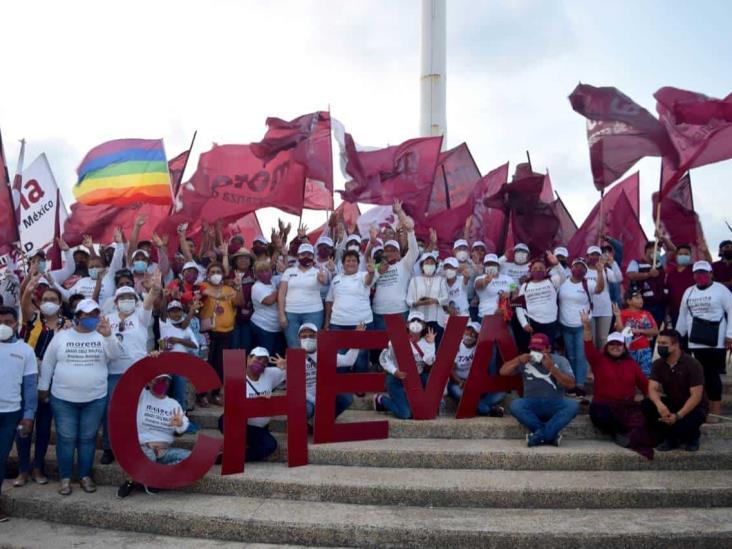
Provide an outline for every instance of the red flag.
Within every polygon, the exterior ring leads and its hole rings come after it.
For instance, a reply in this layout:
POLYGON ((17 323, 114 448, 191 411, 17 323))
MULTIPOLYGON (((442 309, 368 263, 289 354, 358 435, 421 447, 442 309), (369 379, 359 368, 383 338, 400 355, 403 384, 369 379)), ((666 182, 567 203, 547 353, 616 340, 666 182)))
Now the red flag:
MULTIPOLYGON (((352 226, 356 226, 361 213, 358 204, 343 201, 335 210, 334 214, 338 215, 342 214, 346 227, 352 226)), ((307 234, 309 241, 314 244, 321 235, 326 229, 329 224, 325 223, 307 234)))
POLYGON ((571 240, 577 232, 578 228, 572 216, 559 196, 557 198, 553 203, 554 211, 560 223, 554 242, 554 246, 566 246, 571 240))
POLYGON ((186 150, 168 162, 168 167, 170 176, 172 193, 173 197, 177 196, 182 181, 183 173, 190 155, 191 150, 186 150))
POLYGON ((452 255, 453 243, 458 239, 463 237, 464 228, 466 219, 471 216, 474 209, 474 199, 471 195, 462 205, 427 216, 425 220, 416 220, 415 233, 429 242, 429 228, 434 228, 437 234, 439 251, 441 256, 444 257, 452 255))
POLYGON ((292 158, 305 167, 307 178, 305 190, 304 208, 333 210, 333 181, 330 113, 319 111, 301 116, 289 122, 271 116, 266 122, 268 129, 262 141, 250 145, 253 155, 268 163, 282 152, 292 150, 292 158))
POLYGON ((427 216, 446 210, 459 207, 472 198, 474 188, 481 177, 480 172, 467 145, 463 143, 458 146, 441 154, 439 160, 431 193, 429 204, 427 208, 427 216))
POLYGON ((13 249, 13 244, 19 240, 18 229, 12 197, 11 193, 9 176, 2 143, 2 137, 0 134, 0 237, 0 255, 8 253, 13 249))
POLYGON ((415 218, 424 216, 432 189, 442 141, 442 136, 411 139, 399 145, 378 150, 358 152, 350 134, 345 134, 347 160, 346 171, 353 179, 346 183, 346 191, 340 191, 343 199, 349 202, 357 202, 386 205, 391 204, 397 199, 402 200, 406 211, 415 218))
MULTIPOLYGON (((659 230, 677 245, 682 244, 690 244, 696 253, 704 239, 702 228, 698 216, 694 210, 692 188, 688 171, 674 187, 663 195, 663 199, 661 203, 661 210, 659 230)), ((658 198, 658 193, 654 193, 652 198, 653 204, 653 211, 657 212, 658 198)))
POLYGON ((547 203, 553 203, 555 199, 554 196, 554 192, 550 176, 548 170, 544 177, 541 191, 540 196, 540 201, 547 203))
POLYGON ((571 105, 575 111, 587 118, 587 129, 591 166, 595 186, 598 190, 602 190, 618 179, 639 160, 646 156, 675 156, 674 149, 662 124, 650 113, 614 87, 597 87, 579 84, 569 97, 571 105))
POLYGON ((484 241, 492 251, 496 251, 496 245, 501 243, 506 217, 502 209, 488 208, 484 203, 483 199, 498 192, 507 181, 508 177, 509 164, 505 163, 491 171, 479 180, 474 189, 475 202, 474 207, 471 239, 484 241))

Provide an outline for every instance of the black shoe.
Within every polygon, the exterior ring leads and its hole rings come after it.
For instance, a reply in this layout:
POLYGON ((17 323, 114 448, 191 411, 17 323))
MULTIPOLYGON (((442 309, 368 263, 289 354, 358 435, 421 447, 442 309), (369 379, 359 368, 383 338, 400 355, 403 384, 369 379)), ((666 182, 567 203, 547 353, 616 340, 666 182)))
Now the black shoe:
POLYGON ((700 439, 696 439, 696 440, 686 444, 684 447, 685 450, 690 452, 694 452, 698 451, 700 447, 699 440, 700 439))
POLYGON ((116 494, 119 499, 125 498, 130 495, 137 485, 131 481, 127 481, 121 485, 118 489, 116 494))
POLYGON ((114 462, 115 462, 115 457, 113 451, 110 449, 105 449, 102 456, 100 460, 100 464, 104 465, 108 465, 114 462))
POLYGON ((654 448, 658 451, 663 452, 671 451, 677 448, 678 444, 668 438, 654 448))
POLYGON ((488 415, 491 417, 504 417, 505 413, 505 411, 503 407, 498 405, 491 407, 488 415))
POLYGON ((560 434, 553 440, 544 442, 545 445, 549 445, 557 447, 560 447, 562 439, 562 435, 560 434))
POLYGON ((566 394, 573 397, 582 399, 583 398, 587 395, 586 391, 578 386, 576 386, 566 391, 566 394))
POLYGON ((535 434, 531 433, 533 434, 527 434, 526 437, 527 447, 532 448, 532 447, 536 447, 541 445, 544 444, 544 440, 540 437, 535 434))
POLYGON ((373 399, 373 404, 374 410, 378 412, 382 412, 387 410, 385 406, 384 407, 381 400, 383 396, 384 395, 376 393, 378 394, 374 394, 373 399))
POLYGON ((621 434, 616 434, 613 438, 614 442, 618 445, 624 448, 628 448, 629 447, 631 442, 629 437, 625 435, 621 434))

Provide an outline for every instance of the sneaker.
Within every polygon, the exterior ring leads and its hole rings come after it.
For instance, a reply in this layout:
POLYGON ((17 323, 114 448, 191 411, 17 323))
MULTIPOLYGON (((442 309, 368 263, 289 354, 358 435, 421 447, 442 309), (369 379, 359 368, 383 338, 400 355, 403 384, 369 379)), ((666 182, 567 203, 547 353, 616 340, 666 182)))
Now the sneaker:
POLYGON ((114 463, 115 459, 114 452, 110 449, 105 449, 100 460, 100 464, 104 465, 108 465, 112 463, 114 463))
POLYGON ((675 442, 669 439, 666 439, 661 443, 654 448, 658 451, 663 452, 671 451, 677 448, 679 446, 675 442))
POLYGON ((491 407, 489 413, 489 417, 504 417, 505 413, 505 411, 503 407, 498 405, 491 407))
POLYGON ((31 478, 36 484, 43 485, 48 484, 49 480, 47 476, 42 471, 38 469, 34 469, 31 474, 31 478))
POLYGON ((10 517, 1 511, 0 512, 0 523, 7 522, 10 520, 10 517))
POLYGON ((581 399, 583 399, 587 394, 585 390, 577 386, 576 386, 571 389, 567 390, 566 393, 569 396, 581 399))
POLYGON ((533 434, 528 434, 526 435, 527 447, 531 448, 534 447, 542 445, 544 443, 543 439, 542 439, 535 434, 531 433, 533 434))
POLYGON ((200 428, 197 424, 189 420, 189 424, 184 434, 194 434, 198 432, 200 428))
POLYGON ((150 487, 146 485, 142 485, 147 495, 154 495, 158 494, 160 490, 156 488, 150 487))
POLYGON ((613 441, 618 445, 623 448, 627 448, 629 447, 631 442, 629 437, 625 435, 621 434, 615 434, 613 437, 613 441))
POLYGON ((84 491, 84 492, 88 493, 92 493, 96 492, 97 488, 96 484, 91 477, 85 475, 80 481, 80 485, 84 491))
POLYGON ((560 447, 561 442, 563 437, 560 433, 554 440, 545 442, 545 444, 550 445, 557 447, 560 447))
POLYGON ((374 410, 380 412, 386 411, 385 407, 382 403, 383 394, 378 393, 373 395, 373 402, 374 410))
POLYGON ((116 494, 117 498, 122 499, 128 497, 132 493, 136 486, 134 482, 128 480, 119 487, 116 494))
POLYGON ((696 440, 686 444, 684 447, 685 450, 690 452, 694 452, 698 451, 700 447, 699 440, 700 439, 696 439, 696 440))
POLYGON ((28 474, 26 473, 20 473, 13 483, 14 488, 15 487, 22 487, 26 485, 28 481, 28 474))
POLYGON ((61 479, 60 482, 60 486, 58 492, 59 494, 63 496, 67 496, 71 494, 72 492, 71 482, 70 479, 61 479))

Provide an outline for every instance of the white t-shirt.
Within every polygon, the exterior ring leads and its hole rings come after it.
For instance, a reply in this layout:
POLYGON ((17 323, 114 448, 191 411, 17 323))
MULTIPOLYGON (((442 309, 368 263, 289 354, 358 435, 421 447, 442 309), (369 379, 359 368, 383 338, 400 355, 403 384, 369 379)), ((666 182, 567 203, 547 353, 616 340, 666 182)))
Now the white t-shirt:
POLYGON ((470 348, 466 347, 463 342, 461 342, 457 353, 455 357, 454 373, 462 380, 466 380, 469 374, 477 347, 477 344, 470 348))
POLYGON ((139 443, 143 444, 157 442, 172 444, 174 437, 174 433, 183 434, 188 427, 189 421, 177 401, 167 396, 162 399, 155 397, 149 390, 145 389, 141 393, 137 410, 137 423, 139 443), (169 424, 176 413, 184 413, 181 427, 173 427, 169 424))
POLYGON ((506 260, 505 257, 499 258, 500 274, 507 276, 512 280, 514 284, 518 285, 523 277, 524 277, 528 274, 530 267, 529 263, 521 265, 506 260))
MULTIPOLYGON (((623 278, 622 272, 614 261, 612 267, 606 266, 604 274, 605 278, 605 285, 602 293, 592 295, 593 306, 592 317, 609 317, 613 316, 612 307, 609 291, 609 283, 621 283, 623 278)), ((597 272, 594 268, 589 268, 585 277, 588 281, 592 281, 597 285, 597 272)))
MULTIPOLYGON (((305 370, 306 382, 306 400, 315 405, 316 399, 317 365, 317 352, 306 354, 305 370)), ((337 367, 351 367, 356 362, 359 353, 359 349, 352 349, 343 355, 336 353, 336 363, 337 367)))
POLYGON ((442 276, 433 276, 429 277, 422 275, 411 279, 408 288, 406 301, 410 308, 410 312, 420 312, 424 317, 425 322, 437 322, 441 325, 445 324, 446 318, 443 307, 447 304, 448 295, 446 281, 442 276), (416 305, 417 301, 423 297, 427 297, 437 300, 438 304, 422 305, 416 305))
POLYGON ((412 275, 412 271, 420 251, 413 231, 408 233, 408 250, 405 256, 395 263, 389 266, 385 273, 379 274, 375 284, 375 291, 372 305, 374 313, 381 315, 406 312, 408 308, 406 301, 407 289, 412 275))
POLYGON ((19 297, 20 281, 17 275, 9 271, 9 266, 3 275, 0 276, 0 296, 5 306, 15 307, 18 305, 19 297))
POLYGON ((57 332, 51 341, 42 360, 40 380, 38 386, 39 390, 48 390, 51 386, 51 394, 57 398, 72 402, 89 402, 107 396, 108 361, 121 357, 123 350, 114 334, 104 337, 96 331, 85 333, 78 332, 75 328, 57 332))
MULTIPOLYGON (((82 294, 85 298, 92 299, 94 291, 96 287, 96 280, 89 277, 81 277, 68 291, 68 296, 76 294, 82 294)), ((100 297, 102 294, 101 289, 100 291, 100 297)), ((106 295, 109 295, 109 292, 106 292, 106 295)))
POLYGON ((469 316, 469 306, 468 297, 469 285, 465 285, 463 275, 458 274, 454 280, 454 282, 451 287, 446 279, 445 284, 448 296, 447 304, 452 305, 457 311, 458 316, 469 316))
MULTIPOLYGON (((160 337, 164 339, 169 338, 176 338, 189 340, 196 345, 198 349, 198 343, 191 327, 182 328, 178 325, 174 324, 170 319, 164 321, 160 320, 160 337)), ((194 350, 179 343, 174 343, 169 351, 176 352, 190 353, 194 350)))
POLYGON ((595 291, 596 286, 594 281, 590 280, 586 280, 587 292, 581 282, 576 283, 569 279, 561 285, 559 292, 559 319, 561 324, 567 327, 578 327, 582 326, 580 312, 590 310, 590 297, 595 291))
POLYGON ((0 343, 0 413, 18 412, 21 408, 23 376, 38 374, 37 363, 34 351, 28 344, 21 340, 10 343, 0 343))
POLYGON ((122 374, 131 366, 148 354, 148 329, 152 322, 152 311, 139 306, 131 315, 124 319, 124 330, 120 330, 121 321, 118 310, 108 316, 108 320, 112 328, 113 334, 119 341, 124 352, 119 358, 111 360, 109 364, 109 374, 122 374))
MULTIPOLYGON (((479 315, 481 318, 487 315, 493 315, 498 309, 500 293, 510 293, 510 286, 514 283, 512 278, 505 275, 499 274, 489 283, 485 287, 481 289, 476 288, 476 293, 479 299, 479 315)), ((481 275, 476 278, 476 283, 480 280, 484 279, 487 275, 481 275)))
POLYGON ((291 313, 306 313, 317 312, 323 310, 323 303, 321 298, 320 287, 317 277, 319 272, 317 268, 313 267, 303 272, 298 266, 287 268, 282 277, 282 281, 288 284, 285 300, 285 311, 291 313))
MULTIPOLYGON (((710 286, 702 290, 695 285, 687 289, 682 298, 679 316, 676 329, 683 336, 691 333, 693 317, 716 322, 721 321, 719 328, 718 340, 716 348, 724 348, 724 337, 732 338, 732 325, 729 321, 729 317, 732 317, 732 293, 722 284, 714 282, 710 286)), ((707 346, 689 341, 689 348, 711 348, 707 346)))
MULTIPOLYGON (((435 351, 435 343, 428 343, 424 337, 415 344, 411 342, 410 343, 417 369, 420 375, 423 371, 425 366, 431 366, 434 362, 436 358, 435 351)), ((380 364, 385 371, 393 375, 399 369, 393 347, 390 342, 387 349, 382 350, 379 358, 380 364)))
MULTIPOLYGON (((252 287, 251 292, 251 296, 254 312, 251 318, 251 322, 259 328, 268 332, 280 332, 278 307, 276 302, 270 305, 263 304, 262 300, 278 290, 273 283, 265 284, 260 281, 256 281, 252 287)), ((290 290, 288 286, 288 297, 290 290)))
POLYGON ((366 285, 367 272, 358 272, 350 275, 340 273, 333 278, 325 301, 333 303, 330 321, 332 324, 348 326, 356 325, 362 322, 366 324, 374 321, 370 301, 370 291, 371 285, 366 285))
MULTIPOLYGON (((254 398, 265 397, 272 394, 272 392, 279 384, 283 382, 286 376, 286 372, 276 367, 267 367, 256 381, 251 379, 247 376, 245 381, 247 394, 247 398, 254 398)), ((253 426, 262 427, 267 426, 271 418, 269 417, 248 418, 248 424, 253 426)))
POLYGON ((557 291, 553 282, 549 278, 538 282, 531 281, 520 286, 519 295, 524 296, 526 304, 526 309, 521 307, 517 309, 518 318, 522 326, 529 324, 528 318, 542 324, 548 324, 556 321, 558 317, 557 291))

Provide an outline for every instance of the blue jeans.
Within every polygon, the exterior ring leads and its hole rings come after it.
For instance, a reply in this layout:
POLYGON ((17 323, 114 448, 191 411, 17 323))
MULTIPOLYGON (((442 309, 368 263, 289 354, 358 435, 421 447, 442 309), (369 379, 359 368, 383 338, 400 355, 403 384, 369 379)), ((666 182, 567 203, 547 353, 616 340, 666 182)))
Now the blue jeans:
MULTIPOLYGON (((51 408, 50 402, 39 400, 34 423, 35 439, 35 452, 32 465, 32 468, 44 472, 45 468, 45 458, 50 441, 51 425, 53 416, 51 408)), ((20 473, 28 473, 31 469, 31 444, 33 439, 32 434, 24 438, 16 434, 16 444, 18 455, 20 473)))
POLYGON ((271 356, 278 354, 284 357, 285 351, 285 346, 283 333, 280 331, 276 332, 272 332, 262 329, 252 322, 251 326, 252 334, 252 342, 253 346, 260 346, 267 349, 271 356))
POLYGON ((237 320, 234 329, 230 347, 232 349, 246 349, 248 353, 253 348, 252 343, 252 331, 251 327, 252 325, 250 321, 245 321, 237 320))
POLYGON ((188 400, 187 379, 178 375, 172 375, 172 377, 169 392, 171 397, 178 402, 181 408, 184 412, 188 410, 188 400))
MULTIPOLYGON (((494 393, 486 393, 482 395, 478 403, 478 415, 490 415, 493 407, 498 405, 506 398, 507 392, 496 392, 494 393)), ((463 389, 450 379, 447 386, 448 395, 456 401, 459 402, 463 394, 463 389)), ((488 369, 489 374, 496 375, 498 370, 498 360, 497 345, 493 346, 493 354, 488 369)))
POLYGON ((56 450, 60 479, 70 479, 72 474, 75 450, 78 455, 78 474, 79 478, 90 476, 95 453, 96 441, 96 436, 106 408, 107 398, 105 397, 87 402, 79 403, 62 400, 51 395, 51 405, 55 421, 57 438, 56 450))
POLYGON ((519 398, 512 401, 510 406, 511 414, 536 437, 547 442, 555 441, 561 430, 572 421, 579 411, 579 402, 571 399, 547 399, 519 398))
POLYGON ((108 387, 103 418, 103 449, 106 450, 112 449, 109 441, 108 422, 108 411, 114 389, 122 375, 123 374, 108 374, 108 387))
POLYGON ((155 452, 149 447, 145 445, 141 445, 141 449, 144 455, 152 461, 164 465, 174 465, 186 459, 191 453, 189 449, 169 447, 163 454, 156 456, 155 452))
POLYGON ((22 417, 22 410, 14 412, 0 413, 0 492, 2 488, 2 482, 5 477, 6 463, 11 450, 16 433, 17 426, 22 417))
MULTIPOLYGON (((352 369, 353 372, 364 373, 369 371, 369 351, 365 349, 359 351, 357 359, 352 369)), ((338 330, 351 331, 356 329, 357 325, 344 325, 330 324, 330 330, 338 330)), ((373 322, 366 324, 366 330, 373 330, 374 326, 373 322)), ((347 352, 347 350, 338 350, 343 351, 341 354, 347 352)))
MULTIPOLYGON (((374 312, 373 315, 372 329, 376 331, 386 331, 386 326, 384 318, 384 315, 381 315, 374 312)), ((371 362, 378 365, 379 363, 379 357, 382 350, 374 349, 369 352, 371 362)), ((404 311, 406 312, 401 313, 405 320, 407 319, 408 315, 408 311, 404 311)))
MULTIPOLYGON (((400 419, 411 419, 412 413, 404 386, 401 380, 390 374, 387 374, 386 381, 386 389, 389 395, 383 397, 381 401, 383 406, 388 410, 396 417, 400 419)), ((420 376, 423 388, 426 385, 428 374, 424 371, 420 376)))
MULTIPOLYGON (((336 395, 335 404, 336 411, 335 414, 337 418, 340 415, 353 404, 353 395, 345 393, 347 394, 340 394, 336 395)), ((309 401, 306 401, 306 414, 308 419, 310 419, 314 416, 315 408, 315 404, 309 401)))
POLYGON ((288 348, 298 348, 300 347, 298 335, 298 331, 301 326, 306 323, 312 323, 316 325, 318 329, 322 328, 324 315, 324 311, 320 309, 320 311, 308 313, 294 313, 286 312, 287 323, 288 321, 287 327, 284 331, 287 345, 288 348))
MULTIPOLYGON (((273 437, 267 427, 259 427, 247 424, 246 429, 246 435, 247 445, 245 458, 246 462, 262 461, 276 451, 278 446, 277 440, 273 437)), ((224 416, 220 415, 218 423, 219 432, 224 433, 223 424, 224 416)))
POLYGON ((584 386, 587 377, 588 365, 585 355, 584 348, 584 338, 583 327, 568 327, 561 324, 561 330, 564 342, 566 354, 572 368, 575 378, 576 386, 580 387, 584 386))

